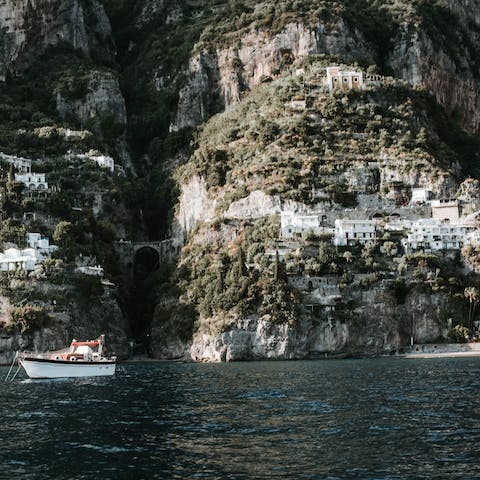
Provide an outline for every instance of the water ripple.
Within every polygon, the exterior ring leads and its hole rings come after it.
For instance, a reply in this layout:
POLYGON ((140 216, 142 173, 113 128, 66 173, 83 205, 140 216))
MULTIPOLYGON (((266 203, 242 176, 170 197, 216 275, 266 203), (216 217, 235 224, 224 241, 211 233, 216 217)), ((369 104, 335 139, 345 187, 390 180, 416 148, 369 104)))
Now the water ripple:
MULTIPOLYGON (((125 365, 114 378, 59 381, 18 381, 3 384, 0 393, 1 428, 0 433, 0 479, 45 480, 80 480, 98 477, 104 480, 157 479, 261 480, 280 479, 337 480, 416 480, 422 478, 464 480, 479 480, 478 447, 480 443, 480 408, 478 402, 480 387, 480 359, 464 359, 404 362, 393 359, 316 362, 269 362, 211 365, 171 363, 125 365)), ((0 376, 8 370, 0 367, 0 376)))

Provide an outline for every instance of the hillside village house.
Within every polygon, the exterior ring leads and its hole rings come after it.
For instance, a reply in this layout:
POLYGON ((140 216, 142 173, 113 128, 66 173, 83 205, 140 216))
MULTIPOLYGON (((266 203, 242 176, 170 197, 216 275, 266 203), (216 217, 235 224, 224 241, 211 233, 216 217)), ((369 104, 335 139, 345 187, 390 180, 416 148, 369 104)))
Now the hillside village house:
POLYGON ((33 249, 38 253, 40 257, 45 258, 50 258, 51 254, 57 250, 58 250, 58 246, 54 245, 50 245, 48 237, 42 237, 40 233, 27 233, 27 243, 29 247, 33 249))
POLYGON ((459 204, 458 200, 454 199, 443 199, 439 200, 431 200, 432 218, 435 219, 454 223, 458 222, 460 215, 460 211, 459 204))
POLYGON ((334 244, 337 246, 346 246, 358 243, 363 244, 369 241, 374 241, 376 237, 376 230, 377 228, 375 220, 361 220, 335 219, 335 227, 334 244))
POLYGON ((95 265, 97 266, 82 266, 75 268, 75 272, 84 274, 85 275, 103 277, 104 273, 104 268, 99 265, 95 265))
POLYGON ((326 70, 326 84, 330 92, 337 90, 361 90, 364 86, 364 82, 363 73, 360 71, 343 71, 338 67, 328 67, 326 70))
POLYGON ((420 250, 427 252, 443 250, 458 250, 462 248, 464 244, 470 242, 469 235, 472 231, 474 227, 466 224, 456 223, 455 224, 445 223, 437 219, 421 219, 411 223, 411 229, 406 238, 402 239, 402 244, 406 252, 409 253, 420 250))
POLYGON ((31 166, 32 160, 28 159, 11 155, 3 154, 5 153, 0 152, 0 161, 1 161, 14 166, 17 171, 23 173, 27 173, 31 172, 31 166))
POLYGON ((316 235, 333 233, 333 229, 323 226, 322 224, 326 217, 315 214, 304 215, 291 212, 281 212, 281 236, 284 238, 289 238, 302 235, 303 234, 311 233, 316 235))
POLYGON ((114 161, 112 157, 103 155, 99 155, 97 156, 89 157, 93 160, 102 168, 108 169, 109 171, 114 172, 114 161))
POLYGON ((55 245, 50 245, 48 238, 42 236, 38 233, 27 233, 27 240, 28 248, 24 249, 20 249, 15 247, 7 249, 2 253, 0 253, 0 272, 17 271, 15 270, 32 271, 35 269, 37 262, 50 257, 52 253, 59 248, 55 245))
POLYGON ((84 160, 90 160, 95 162, 99 167, 107 169, 111 172, 114 172, 115 167, 114 160, 112 157, 100 154, 94 151, 90 151, 84 154, 73 154, 70 150, 65 157, 70 160, 74 157, 84 160))
POLYGON ((422 188, 414 188, 413 187, 410 201, 410 205, 420 205, 424 204, 428 202, 432 199, 432 193, 430 190, 422 188))
POLYGON ((35 250, 31 248, 22 249, 14 248, 10 248, 1 253, 0 254, 0 272, 6 272, 19 270, 28 271, 34 271, 37 262, 37 258, 35 250))
POLYGON ((466 236, 465 245, 471 245, 474 247, 479 247, 480 245, 480 231, 476 227, 473 231, 469 232, 466 236))
POLYGON ((33 173, 30 172, 26 173, 19 173, 15 174, 15 181, 19 182, 24 184, 30 192, 44 192, 48 191, 48 184, 45 178, 45 174, 41 173, 33 173))

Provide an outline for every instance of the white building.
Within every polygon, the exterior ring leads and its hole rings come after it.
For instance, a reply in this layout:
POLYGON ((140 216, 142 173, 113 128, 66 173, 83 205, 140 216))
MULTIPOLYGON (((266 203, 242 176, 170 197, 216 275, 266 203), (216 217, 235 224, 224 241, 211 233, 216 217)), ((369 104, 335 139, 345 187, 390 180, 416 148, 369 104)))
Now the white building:
POLYGON ((328 67, 326 70, 326 84, 330 92, 337 90, 350 90, 354 89, 359 90, 364 87, 364 81, 362 72, 352 71, 341 71, 339 67, 328 67))
POLYGON ((96 155, 89 157, 89 158, 94 161, 102 168, 108 169, 112 172, 114 172, 114 161, 112 157, 103 155, 96 155))
POLYGON ((334 244, 337 246, 343 246, 352 245, 356 243, 360 243, 363 244, 369 241, 374 241, 376 237, 376 222, 373 220, 363 220, 335 219, 335 229, 334 244))
POLYGON ((97 266, 84 266, 78 267, 74 270, 77 272, 86 275, 96 276, 103 277, 104 273, 104 268, 99 265, 95 265, 97 266))
POLYGON ((410 203, 412 205, 419 205, 424 204, 430 201, 432 197, 432 192, 429 190, 422 188, 413 188, 412 191, 410 203))
POLYGON ((29 247, 37 252, 41 258, 50 258, 51 254, 57 250, 58 250, 58 246, 54 245, 50 245, 48 237, 42 237, 40 233, 27 233, 27 243, 29 247))
POLYGON ((443 221, 448 221, 452 223, 458 222, 460 216, 459 209, 459 204, 458 200, 452 199, 444 199, 440 200, 432 200, 431 203, 432 214, 432 218, 443 221))
POLYGON ((462 248, 464 243, 468 241, 468 235, 471 231, 472 227, 468 225, 456 223, 456 224, 445 223, 437 219, 422 219, 412 223, 410 232, 406 238, 402 239, 402 245, 407 253, 419 250, 427 252, 443 250, 457 250, 462 248))
POLYGON ((476 227, 475 229, 467 234, 466 237, 464 244, 467 245, 473 245, 471 246, 476 247, 480 246, 480 231, 476 227))
POLYGON ((89 160, 93 161, 102 168, 107 169, 114 173, 115 165, 114 160, 112 157, 101 154, 92 150, 87 153, 83 154, 72 154, 69 150, 69 153, 65 157, 70 160, 74 157, 84 160, 89 160))
POLYGON ((34 270, 38 259, 37 258, 35 250, 31 248, 24 249, 10 248, 1 253, 0 254, 0 272, 6 272, 19 270, 28 271, 32 271, 34 270))
POLYGON ((31 170, 31 166, 32 160, 28 159, 11 155, 3 154, 5 153, 0 152, 0 161, 7 163, 14 166, 17 171, 23 173, 29 173, 31 170))
POLYGON ((334 229, 321 225, 325 218, 323 215, 315 214, 304 215, 291 212, 281 212, 281 236, 284 238, 289 238, 310 233, 317 235, 322 234, 332 234, 334 229))
POLYGON ((45 174, 41 173, 33 173, 29 172, 29 173, 20 173, 15 174, 15 181, 23 183, 27 187, 29 191, 33 192, 35 191, 40 192, 44 192, 48 191, 48 184, 45 178, 45 174))

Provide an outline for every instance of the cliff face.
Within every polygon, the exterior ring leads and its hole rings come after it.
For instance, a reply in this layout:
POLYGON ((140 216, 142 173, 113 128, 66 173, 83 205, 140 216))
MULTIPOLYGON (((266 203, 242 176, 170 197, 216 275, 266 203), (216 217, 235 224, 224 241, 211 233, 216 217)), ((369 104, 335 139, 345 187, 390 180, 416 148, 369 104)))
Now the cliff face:
MULTIPOLYGON (((399 41, 390 56, 389 62, 396 75, 416 85, 423 85, 433 92, 438 102, 470 132, 478 132, 480 127, 480 82, 477 70, 472 70, 471 65, 472 59, 461 54, 456 60, 445 51, 438 48, 427 34, 417 27, 409 25, 404 25, 401 32, 399 41)), ((478 49, 478 40, 473 45, 478 49)))
MULTIPOLYGON (((467 281, 455 259, 410 256, 402 253, 399 239, 389 233, 371 248, 330 251, 327 230, 318 238, 280 238, 279 214, 283 211, 319 214, 327 228, 338 218, 402 217, 413 219, 430 214, 425 206, 408 209, 412 188, 428 189, 438 198, 458 196, 470 213, 479 208, 478 181, 465 177, 475 171, 480 119, 479 46, 480 0, 381 2, 371 0, 314 2, 243 2, 136 0, 4 0, 0 5, 0 104, 0 143, 7 153, 40 158, 56 194, 40 208, 36 228, 51 235, 58 221, 72 223, 72 237, 64 244, 66 263, 88 256, 102 258, 123 294, 129 284, 119 271, 130 267, 137 276, 149 271, 150 264, 139 265, 136 258, 114 258, 115 240, 145 240, 149 231, 154 242, 167 231, 180 258, 171 271, 163 265, 144 282, 153 317, 150 346, 154 355, 164 357, 186 356, 198 360, 233 360, 259 358, 302 358, 333 353, 371 354, 398 349, 412 334, 418 342, 447 337, 448 317, 461 323, 463 290, 467 281), (329 64, 386 76, 363 91, 328 95, 321 83, 329 64), (139 174, 110 180, 66 162, 66 152, 93 150, 113 156, 116 164, 139 174), (87 130, 87 136, 72 141, 57 133, 74 129, 87 130), (36 134, 43 129, 54 132, 51 142, 36 134), (333 287, 308 287, 309 283, 332 282, 333 287), (321 289, 334 289, 333 299, 321 289), (77 186, 93 182, 92 189, 77 186), (405 283, 392 283, 394 275, 405 283)), ((55 321, 32 332, 6 331, 0 347, 4 353, 15 348, 55 348, 64 344, 77 326, 78 337, 102 327, 124 341, 129 329, 114 297, 100 299, 97 306, 83 318, 81 297, 61 310, 45 302, 55 321), (102 316, 112 316, 113 322, 102 323, 102 316)), ((4 210, 27 229, 24 213, 33 206, 12 189, 4 210)), ((7 289, 11 301, 23 300, 7 289)))
MULTIPOLYGON (((446 138, 441 126, 446 119, 468 131, 478 132, 478 74, 472 47, 479 39, 466 14, 471 5, 451 5, 458 42, 454 50, 448 47, 453 38, 438 40, 436 30, 451 13, 444 7, 415 12, 415 23, 403 22, 406 12, 398 16, 390 49, 381 46, 354 25, 355 19, 309 23, 288 23, 277 32, 248 28, 227 47, 197 46, 180 93, 176 117, 169 129, 174 132, 204 124, 194 144, 198 148, 178 175, 180 191, 173 228, 176 243, 186 242, 180 261, 180 304, 197 309, 192 343, 175 341, 173 315, 164 312, 153 323, 154 332, 162 332, 173 346, 171 352, 159 333, 151 344, 155 354, 164 358, 184 355, 197 361, 221 361, 263 358, 305 358, 332 354, 373 355, 403 348, 413 337, 416 342, 446 341, 451 323, 462 323, 464 311, 461 299, 462 269, 448 261, 445 271, 432 265, 424 269, 424 260, 395 251, 389 258, 375 255, 357 270, 343 256, 343 250, 329 256, 329 266, 309 268, 318 261, 315 249, 323 243, 281 238, 274 228, 259 232, 257 220, 277 218, 281 211, 317 214, 331 227, 336 218, 362 219, 386 210, 401 218, 430 217, 428 208, 410 209, 401 198, 415 188, 426 188, 438 198, 457 196, 465 201, 465 212, 476 207, 473 182, 465 180, 461 151, 443 143, 446 138), (314 90, 326 65, 342 61, 374 65, 382 56, 383 68, 393 72, 395 80, 386 78, 363 94, 337 94, 333 99, 314 90), (295 283, 303 271, 304 284, 324 281, 325 272, 335 272, 336 300, 295 283), (279 250, 289 277, 273 281, 275 250, 279 250), (455 288, 445 287, 443 276, 451 273, 460 280, 455 288), (290 100, 306 97, 305 106, 293 107, 290 100), (419 277, 431 285, 430 292, 423 292, 419 277), (360 193, 344 205, 344 194, 360 193), (276 308, 289 315, 275 321, 276 308), (289 301, 301 307, 295 313, 288 309, 289 301), (290 298, 289 284, 301 298, 290 298), (400 284, 388 280, 398 272, 400 284), (245 255, 243 268, 236 264, 245 255), (229 302, 238 295, 237 306, 229 302)), ((388 233, 381 242, 400 243, 388 233)))
MULTIPOLYGON (((56 109, 62 119, 74 118, 83 123, 90 121, 101 122, 102 118, 109 117, 113 122, 122 127, 125 127, 127 122, 127 116, 124 98, 120 90, 118 79, 116 73, 107 71, 97 70, 93 70, 89 72, 87 79, 82 80, 86 83, 86 91, 83 97, 75 99, 69 99, 64 97, 61 91, 57 91, 56 96, 56 109)), ((61 89, 72 90, 71 86, 69 87, 64 84, 61 89)), ((71 83, 75 83, 75 78, 71 78, 71 83)))
POLYGON ((293 359, 320 358, 335 355, 372 356, 400 350, 409 343, 411 335, 416 343, 433 343, 446 336, 448 329, 446 319, 439 321, 437 316, 446 312, 454 316, 454 306, 446 296, 438 295, 412 294, 407 297, 404 304, 400 305, 381 288, 374 288, 362 294, 366 306, 360 314, 350 313, 348 319, 319 318, 314 315, 304 315, 293 325, 284 324, 278 325, 272 324, 268 318, 262 318, 257 315, 240 319, 214 318, 194 335, 192 344, 188 350, 186 345, 183 351, 169 350, 167 345, 160 341, 159 353, 168 358, 182 355, 197 361, 210 362, 264 359, 293 359))
MULTIPOLYGON (((281 69, 293 61, 309 55, 326 54, 337 57, 347 63, 357 61, 367 65, 374 65, 380 51, 384 52, 386 46, 367 39, 361 31, 351 26, 355 20, 347 22, 341 17, 331 21, 317 24, 295 23, 287 24, 281 32, 274 34, 260 30, 253 30, 242 35, 235 45, 227 48, 206 48, 192 58, 187 71, 187 79, 180 91, 176 117, 170 127, 171 131, 199 125, 213 114, 239 101, 246 92, 266 78, 277 75, 281 69)), ((397 76, 415 85, 422 85, 433 92, 438 102, 469 132, 479 132, 479 97, 480 85, 478 67, 478 50, 480 46, 480 37, 478 33, 478 1, 449 2, 445 1, 443 6, 439 4, 433 6, 429 4, 412 19, 397 18, 395 37, 391 39, 391 49, 385 55, 385 63, 397 76)))
POLYGON ((303 57, 323 54, 336 55, 348 62, 360 57, 373 64, 373 54, 367 43, 359 31, 350 29, 346 23, 340 19, 335 25, 318 24, 313 28, 309 28, 302 24, 290 23, 278 34, 272 35, 264 31, 253 31, 242 36, 236 46, 213 51, 205 50, 193 57, 189 65, 186 84, 180 89, 178 109, 175 120, 170 127, 171 131, 177 131, 183 128, 196 126, 205 121, 213 114, 239 102, 248 92, 254 86, 277 75, 282 68, 303 57))
POLYGON ((7 72, 18 73, 49 46, 64 42, 79 50, 86 55, 109 61, 113 59, 114 47, 111 35, 110 23, 101 3, 96 0, 89 0, 85 2, 74 0, 63 0, 13 1, 7 0, 0 5, 0 74, 3 78, 7 72))

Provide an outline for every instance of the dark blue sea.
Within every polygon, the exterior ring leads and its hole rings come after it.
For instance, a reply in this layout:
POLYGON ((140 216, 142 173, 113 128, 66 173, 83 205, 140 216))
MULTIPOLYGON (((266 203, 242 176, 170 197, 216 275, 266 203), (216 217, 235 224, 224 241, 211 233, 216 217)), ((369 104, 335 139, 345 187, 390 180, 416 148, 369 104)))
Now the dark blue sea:
MULTIPOLYGON (((213 364, 152 363, 123 364, 114 378, 38 381, 22 379, 0 384, 0 479, 59 479, 296 479, 480 479, 480 358, 412 360, 393 359, 213 364)), ((1 367, 0 374, 4 377, 8 368, 1 367)))

